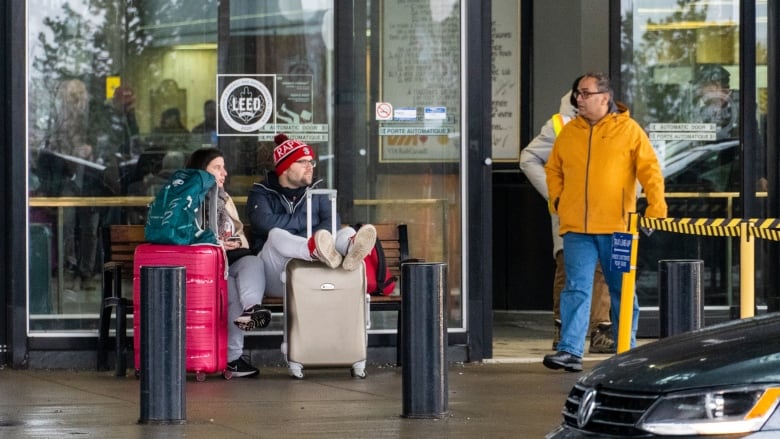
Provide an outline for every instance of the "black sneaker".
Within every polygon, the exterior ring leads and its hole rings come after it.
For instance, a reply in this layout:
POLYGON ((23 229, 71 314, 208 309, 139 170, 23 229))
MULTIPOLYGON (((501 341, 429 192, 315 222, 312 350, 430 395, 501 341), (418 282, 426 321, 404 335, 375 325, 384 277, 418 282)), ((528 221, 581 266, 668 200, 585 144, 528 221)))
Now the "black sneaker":
POLYGON ((267 327, 271 320, 272 315, 270 311, 266 309, 261 305, 257 304, 243 311, 241 315, 234 320, 234 324, 241 329, 246 331, 258 328, 263 328, 267 327))
POLYGON ((259 370, 248 363, 242 358, 244 357, 240 357, 235 360, 228 363, 226 370, 230 372, 233 377, 250 377, 255 376, 259 374, 259 370))
POLYGON ((560 351, 555 354, 546 355, 543 360, 544 366, 551 369, 560 369, 562 368, 568 372, 580 372, 583 370, 581 357, 562 351, 560 351))

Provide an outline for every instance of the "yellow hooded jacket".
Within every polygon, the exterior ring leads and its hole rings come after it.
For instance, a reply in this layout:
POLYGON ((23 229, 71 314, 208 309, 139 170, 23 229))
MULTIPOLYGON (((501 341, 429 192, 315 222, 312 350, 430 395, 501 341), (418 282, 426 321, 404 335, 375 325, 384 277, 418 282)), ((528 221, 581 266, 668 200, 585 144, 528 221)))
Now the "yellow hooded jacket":
POLYGON ((664 197, 664 180, 656 155, 645 132, 630 116, 628 109, 623 104, 618 104, 618 111, 608 114, 593 126, 582 115, 565 125, 556 139, 545 168, 551 212, 560 215, 560 235, 570 232, 590 234, 608 234, 628 231, 628 214, 636 211, 637 179, 642 185, 649 203, 644 216, 660 218, 667 217, 667 207, 664 197))

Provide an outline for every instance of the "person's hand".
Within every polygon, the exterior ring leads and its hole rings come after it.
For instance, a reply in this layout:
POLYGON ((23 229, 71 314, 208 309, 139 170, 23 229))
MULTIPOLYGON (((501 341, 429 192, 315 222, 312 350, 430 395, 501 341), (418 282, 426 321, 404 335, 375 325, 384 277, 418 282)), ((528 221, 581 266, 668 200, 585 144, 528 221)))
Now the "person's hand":
POLYGON ((233 250, 237 249, 241 247, 241 241, 239 240, 224 240, 223 243, 223 247, 227 250, 233 250))

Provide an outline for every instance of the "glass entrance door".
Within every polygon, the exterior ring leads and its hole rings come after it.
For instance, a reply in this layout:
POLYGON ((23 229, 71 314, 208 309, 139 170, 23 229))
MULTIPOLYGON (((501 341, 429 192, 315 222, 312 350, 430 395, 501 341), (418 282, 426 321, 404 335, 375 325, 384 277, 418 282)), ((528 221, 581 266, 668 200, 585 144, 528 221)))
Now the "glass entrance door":
MULTIPOLYGON (((29 212, 28 311, 30 336, 95 336, 102 293, 101 288, 102 264, 107 254, 103 247, 103 232, 110 224, 144 224, 148 202, 172 169, 183 167, 190 151, 216 142, 209 127, 214 123, 207 103, 215 98, 217 62, 217 0, 183 2, 163 0, 77 0, 65 2, 29 0, 27 4, 27 48, 29 212)), ((125 275, 122 294, 132 297, 132 279, 125 275)))
MULTIPOLYGON (((273 169, 274 136, 281 132, 312 145, 318 157, 314 177, 324 179, 323 185, 338 189, 341 223, 389 223, 408 225, 411 257, 432 261, 447 261, 449 268, 449 328, 464 326, 461 281, 460 202, 461 122, 460 61, 461 57, 460 2, 432 2, 419 0, 409 2, 369 1, 364 3, 316 1, 245 2, 236 0, 221 3, 220 59, 217 83, 220 106, 218 130, 219 145, 236 165, 230 181, 232 194, 245 194, 250 182, 264 181, 263 170, 273 169), (229 105, 243 94, 262 103, 269 111, 262 116, 259 108, 243 122, 229 105)), ((372 331, 395 331, 395 313, 372 315, 372 331)))
MULTIPOLYGON (((740 144, 740 109, 740 34, 746 26, 740 24, 742 2, 632 0, 621 3, 621 57, 622 93, 631 109, 631 115, 647 130, 662 165, 670 218, 741 218, 740 193, 754 192, 758 200, 756 217, 766 218, 768 152, 766 146, 768 94, 767 77, 768 48, 767 1, 755 1, 756 22, 749 27, 755 29, 755 104, 755 123, 759 132, 755 143, 744 145, 740 144), (755 180, 750 187, 741 188, 740 153, 752 149, 755 180)), ((637 291, 641 303, 646 306, 657 306, 657 268, 659 259, 703 259, 706 267, 701 278, 705 304, 721 318, 729 316, 723 309, 739 304, 739 238, 685 235, 668 232, 658 232, 643 238, 639 253, 637 291)), ((765 305, 763 291, 757 291, 756 304, 762 309, 765 305)), ((760 250, 757 267, 765 267, 760 250)), ((755 278, 768 275, 759 268, 755 278)))
MULTIPOLYGON (((448 263, 448 327, 465 329, 465 292, 461 285, 462 114, 461 103, 461 3, 453 0, 390 2, 202 0, 182 2, 170 0, 79 0, 67 2, 28 0, 28 31, 29 211, 28 311, 30 336, 94 336, 101 297, 102 232, 110 224, 144 224, 147 205, 172 168, 183 167, 190 152, 203 146, 217 146, 224 151, 229 174, 226 186, 244 216, 247 192, 273 168, 273 137, 280 131, 311 144, 318 154, 316 177, 338 190, 342 223, 407 223, 413 258, 448 263), (226 95, 238 106, 228 108, 226 95)), ((374 330, 394 332, 395 316, 376 316, 374 330)), ((132 296, 132 280, 126 277, 122 294, 132 296)))

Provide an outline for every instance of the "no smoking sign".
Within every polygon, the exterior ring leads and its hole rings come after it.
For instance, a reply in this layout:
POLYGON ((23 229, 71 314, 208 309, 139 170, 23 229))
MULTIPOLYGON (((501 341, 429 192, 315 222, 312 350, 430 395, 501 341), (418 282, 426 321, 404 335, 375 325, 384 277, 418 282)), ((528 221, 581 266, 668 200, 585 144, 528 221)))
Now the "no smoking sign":
POLYGON ((376 120, 391 120, 393 113, 393 108, 391 104, 386 102, 377 102, 376 105, 376 120))

